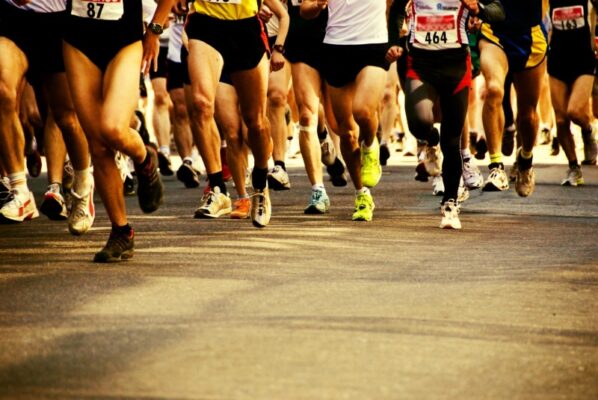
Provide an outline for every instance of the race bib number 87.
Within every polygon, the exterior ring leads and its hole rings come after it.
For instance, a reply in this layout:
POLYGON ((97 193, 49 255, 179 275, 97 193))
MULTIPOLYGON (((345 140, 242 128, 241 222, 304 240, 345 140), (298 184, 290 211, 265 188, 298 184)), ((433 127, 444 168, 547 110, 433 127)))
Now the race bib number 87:
POLYGON ((583 6, 572 6, 570 7, 563 7, 554 9, 552 14, 553 24, 554 29, 561 30, 569 30, 578 29, 584 27, 585 25, 584 11, 583 6))
POLYGON ((120 20, 124 13, 123 0, 73 0, 71 14, 80 17, 111 21, 120 20))
POLYGON ((417 15, 415 22, 415 42, 424 45, 432 46, 437 48, 450 47, 458 42, 458 35, 455 15, 417 15))

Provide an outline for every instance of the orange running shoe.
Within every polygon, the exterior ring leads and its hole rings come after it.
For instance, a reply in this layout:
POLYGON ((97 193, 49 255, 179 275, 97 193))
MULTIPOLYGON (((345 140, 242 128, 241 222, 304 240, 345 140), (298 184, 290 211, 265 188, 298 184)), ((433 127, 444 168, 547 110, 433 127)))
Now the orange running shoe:
POLYGON ((229 216, 233 219, 245 219, 249 217, 251 206, 251 200, 248 198, 242 198, 234 201, 234 209, 229 216))

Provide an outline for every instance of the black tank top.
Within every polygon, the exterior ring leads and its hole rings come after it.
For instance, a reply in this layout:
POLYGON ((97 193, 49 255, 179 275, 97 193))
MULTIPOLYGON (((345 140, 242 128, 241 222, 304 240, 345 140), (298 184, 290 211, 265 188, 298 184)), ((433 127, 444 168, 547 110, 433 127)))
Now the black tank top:
POLYGON ((115 35, 141 38, 143 35, 143 13, 141 0, 121 0, 122 4, 122 13, 117 12, 118 8, 114 9, 108 7, 116 7, 113 2, 92 2, 84 0, 68 0, 67 7, 67 11, 71 28, 75 29, 79 26, 99 28, 106 32, 106 40, 110 41, 111 35, 115 35))
POLYGON ((550 15, 553 29, 551 43, 551 50, 555 50, 570 53, 584 53, 592 51, 591 42, 591 34, 588 17, 588 12, 587 1, 581 0, 550 0, 550 15))
POLYGON ((288 0, 288 12, 290 20, 289 34, 288 32, 286 43, 298 44, 302 43, 309 44, 315 43, 318 44, 322 43, 326 32, 326 28, 328 17, 328 10, 327 8, 322 11, 317 18, 310 20, 305 19, 300 16, 300 5, 301 1, 295 0, 288 0))

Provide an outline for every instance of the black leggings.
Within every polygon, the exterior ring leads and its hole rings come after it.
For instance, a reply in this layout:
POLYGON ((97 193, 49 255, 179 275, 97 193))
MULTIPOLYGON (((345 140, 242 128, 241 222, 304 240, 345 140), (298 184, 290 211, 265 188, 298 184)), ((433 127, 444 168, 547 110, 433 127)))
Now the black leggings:
POLYGON ((442 202, 452 199, 457 201, 459 184, 462 173, 462 162, 460 148, 460 140, 467 113, 469 92, 471 80, 471 65, 468 57, 459 62, 437 64, 437 62, 410 60, 405 89, 405 105, 407 118, 410 131, 417 139, 429 141, 433 130, 434 116, 433 108, 436 101, 439 101, 442 116, 440 134, 440 145, 444 158, 442 168, 443 181, 445 186, 445 190, 442 202))

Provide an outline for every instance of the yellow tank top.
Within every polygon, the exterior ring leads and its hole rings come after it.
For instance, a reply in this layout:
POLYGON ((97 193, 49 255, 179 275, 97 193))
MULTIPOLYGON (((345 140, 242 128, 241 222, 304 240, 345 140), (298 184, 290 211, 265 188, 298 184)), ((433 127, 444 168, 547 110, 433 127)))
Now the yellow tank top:
POLYGON ((256 15, 258 11, 258 0, 195 0, 194 7, 197 12, 215 18, 223 20, 238 20, 252 17, 256 15))

